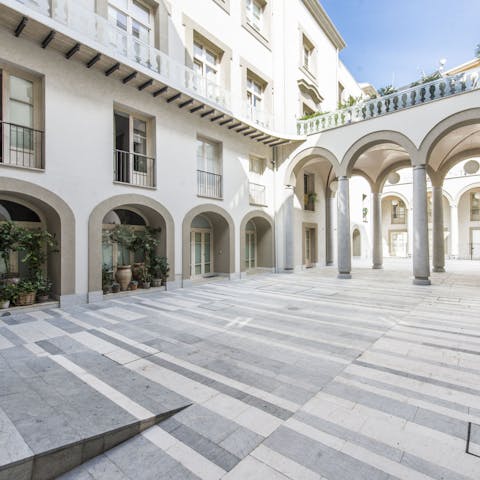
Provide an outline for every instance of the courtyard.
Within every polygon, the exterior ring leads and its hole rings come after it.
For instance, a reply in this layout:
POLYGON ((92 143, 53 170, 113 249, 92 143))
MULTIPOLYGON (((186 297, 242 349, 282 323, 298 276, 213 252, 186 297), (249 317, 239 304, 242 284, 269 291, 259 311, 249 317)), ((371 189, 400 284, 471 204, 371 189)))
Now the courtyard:
POLYGON ((0 479, 53 478, 70 468, 78 467, 59 477, 63 479, 113 479, 258 479, 327 480, 428 479, 463 480, 480 478, 480 311, 478 263, 465 261, 447 262, 447 273, 432 273, 432 286, 412 286, 409 260, 387 260, 383 271, 372 270, 360 262, 354 264, 352 281, 337 280, 335 268, 310 269, 301 273, 253 275, 242 281, 215 279, 186 289, 135 295, 77 307, 18 313, 0 318, 0 437, 5 447, 0 451, 0 479))

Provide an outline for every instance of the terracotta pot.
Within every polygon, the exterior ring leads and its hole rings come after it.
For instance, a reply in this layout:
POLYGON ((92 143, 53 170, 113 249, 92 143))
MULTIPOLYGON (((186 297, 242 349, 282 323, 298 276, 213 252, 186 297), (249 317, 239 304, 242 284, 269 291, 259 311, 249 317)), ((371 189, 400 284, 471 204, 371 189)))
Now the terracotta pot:
POLYGON ((113 285, 112 283, 111 289, 111 293, 116 293, 120 292, 120 288, 121 288, 119 283, 114 283, 113 285))
POLYGON ((130 282, 132 278, 132 273, 131 266, 129 265, 126 265, 122 266, 118 266, 116 271, 115 276, 116 281, 120 284, 120 290, 122 291, 126 291, 130 282))
POLYGON ((129 286, 129 289, 133 291, 133 290, 137 290, 138 286, 138 283, 135 283, 131 282, 129 286))

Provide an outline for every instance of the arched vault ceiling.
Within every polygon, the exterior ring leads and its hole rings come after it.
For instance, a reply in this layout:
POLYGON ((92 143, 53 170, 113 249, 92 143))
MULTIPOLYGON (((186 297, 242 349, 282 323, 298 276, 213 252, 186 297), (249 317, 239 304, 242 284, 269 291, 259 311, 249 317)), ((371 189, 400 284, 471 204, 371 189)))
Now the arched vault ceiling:
POLYGON ((373 146, 361 154, 355 163, 354 169, 362 171, 368 175, 373 181, 376 181, 380 173, 386 169, 399 162, 410 159, 407 153, 402 147, 392 143, 385 143, 373 146))
POLYGON ((480 148, 480 124, 473 124, 460 127, 445 135, 433 148, 429 158, 429 164, 436 172, 451 158, 464 152, 480 148))

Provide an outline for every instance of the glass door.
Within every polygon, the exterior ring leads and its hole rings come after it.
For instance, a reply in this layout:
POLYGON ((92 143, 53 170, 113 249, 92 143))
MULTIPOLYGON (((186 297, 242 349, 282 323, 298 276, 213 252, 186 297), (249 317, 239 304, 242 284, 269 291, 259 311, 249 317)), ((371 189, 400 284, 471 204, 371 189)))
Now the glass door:
POLYGON ((192 260, 191 273, 193 277, 200 277, 211 274, 213 271, 212 252, 211 231, 205 230, 194 230, 191 234, 191 256, 192 260))
POLYGON ((254 231, 247 231, 245 239, 245 262, 247 270, 256 268, 256 235, 254 231))

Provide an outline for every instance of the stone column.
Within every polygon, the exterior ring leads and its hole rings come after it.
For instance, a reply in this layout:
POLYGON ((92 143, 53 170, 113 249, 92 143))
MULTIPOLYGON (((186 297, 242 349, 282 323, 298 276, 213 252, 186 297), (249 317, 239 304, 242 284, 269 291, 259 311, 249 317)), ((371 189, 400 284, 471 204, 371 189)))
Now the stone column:
POLYGON ((413 166, 413 270, 414 278, 413 283, 417 285, 430 285, 429 250, 427 203, 427 197, 426 174, 425 165, 413 166))
POLYGON ((383 249, 382 226, 381 196, 380 192, 372 192, 372 210, 373 232, 373 250, 372 255, 373 269, 383 269, 383 249))
POLYGON ((350 223, 349 200, 349 180, 346 176, 338 177, 337 208, 337 237, 338 273, 338 278, 347 279, 351 279, 351 244, 350 223))
POLYGON ((445 272, 444 224, 443 211, 443 191, 442 186, 432 186, 432 201, 433 205, 432 216, 433 256, 433 272, 445 272))
POLYGON ((294 215, 294 186, 287 186, 287 196, 285 200, 284 232, 285 234, 285 270, 290 271, 294 271, 294 232, 295 228, 294 215))
POLYGON ((455 204, 451 204, 450 208, 450 212, 451 218, 450 217, 451 239, 451 254, 453 258, 459 258, 459 227, 458 210, 458 206, 455 204))
POLYGON ((335 218, 336 202, 336 198, 331 194, 327 197, 326 208, 326 219, 327 217, 326 226, 327 231, 326 236, 326 265, 329 266, 334 265, 335 261, 335 225, 336 223, 335 218))

